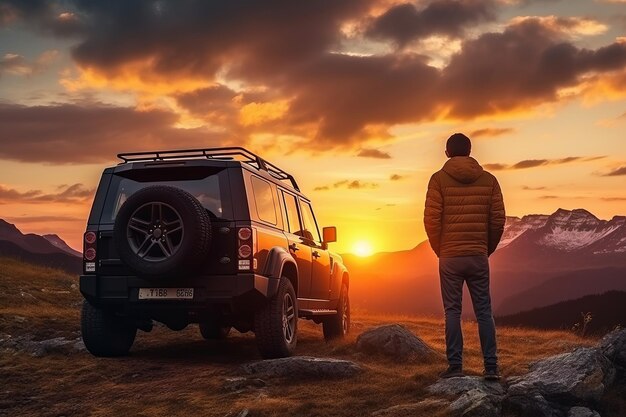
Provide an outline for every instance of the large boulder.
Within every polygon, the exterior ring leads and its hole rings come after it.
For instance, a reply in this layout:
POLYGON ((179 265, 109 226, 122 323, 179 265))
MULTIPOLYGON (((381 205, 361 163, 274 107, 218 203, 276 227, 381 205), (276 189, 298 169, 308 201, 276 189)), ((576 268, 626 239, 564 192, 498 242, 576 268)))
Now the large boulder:
POLYGON ((611 362, 596 348, 578 348, 572 352, 549 357, 531 364, 528 373, 520 377, 510 378, 509 396, 519 396, 528 393, 539 392, 547 401, 576 405, 581 402, 586 403, 599 401, 605 390, 613 382, 615 375, 615 369, 611 362))
POLYGON ((304 356, 293 357, 265 360, 247 364, 242 367, 244 371, 249 374, 262 374, 268 376, 301 378, 342 378, 355 376, 363 370, 358 364, 350 361, 330 358, 319 358, 304 356))
POLYGON ((391 324, 378 327, 368 330, 358 336, 356 346, 359 351, 368 354, 384 356, 396 361, 420 361, 418 362, 430 361, 442 357, 438 353, 417 336, 404 327, 398 324, 391 324))
POLYGON ((465 393, 471 390, 477 390, 489 395, 501 396, 505 394, 505 388, 499 382, 487 381, 480 377, 472 376, 467 376, 465 377, 460 377, 441 379, 426 389, 431 393, 446 396, 448 397, 455 396, 465 393))
POLYGON ((457 377, 455 378, 442 379, 427 388, 430 393, 448 397, 455 398, 449 406, 452 415, 467 417, 498 417, 501 412, 501 405, 505 392, 504 386, 497 382, 490 382, 478 377, 457 377))
POLYGON ((569 413, 568 411, 567 417, 600 417, 599 413, 595 411, 585 407, 581 407, 577 406, 578 407, 574 407, 570 408, 569 413))
POLYGON ((604 337, 599 344, 599 347, 607 358, 622 372, 626 371, 626 329, 620 329, 612 332, 604 337))
POLYGON ((519 393, 513 395, 509 394, 504 398, 503 407, 507 413, 506 415, 512 415, 518 417, 564 417, 561 408, 556 404, 551 403, 546 400, 540 392, 536 391, 517 392, 519 393))
POLYGON ((39 357, 52 354, 62 354, 67 355, 82 352, 86 349, 80 337, 74 340, 62 337, 58 337, 42 340, 34 340, 34 335, 16 336, 16 337, 6 334, 0 334, 0 348, 5 348, 39 357))

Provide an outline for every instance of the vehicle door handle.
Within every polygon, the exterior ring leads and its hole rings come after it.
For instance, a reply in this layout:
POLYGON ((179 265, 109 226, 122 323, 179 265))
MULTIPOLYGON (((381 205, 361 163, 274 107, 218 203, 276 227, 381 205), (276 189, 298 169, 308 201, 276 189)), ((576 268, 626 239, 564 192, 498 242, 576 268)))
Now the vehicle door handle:
POLYGON ((289 248, 290 250, 295 252, 295 251, 299 250, 299 249, 296 244, 297 243, 293 243, 289 245, 289 248))
POLYGON ((313 250, 312 255, 313 257, 318 258, 321 256, 319 253, 320 252, 314 251, 313 250))

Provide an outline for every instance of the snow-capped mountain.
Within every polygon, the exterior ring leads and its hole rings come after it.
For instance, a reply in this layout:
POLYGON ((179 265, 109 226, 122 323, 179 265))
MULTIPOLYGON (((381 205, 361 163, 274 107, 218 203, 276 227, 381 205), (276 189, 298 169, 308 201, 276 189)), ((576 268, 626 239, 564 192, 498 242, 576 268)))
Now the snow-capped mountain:
POLYGON ((521 218, 508 216, 506 220, 505 230, 500 243, 497 249, 502 249, 516 239, 522 234, 528 230, 534 230, 544 226, 550 217, 549 215, 527 215, 521 218))
POLYGON ((599 219, 587 210, 582 209, 568 210, 560 209, 551 215, 529 215, 521 218, 508 216, 502 241, 498 249, 502 249, 521 239, 522 241, 529 240, 540 249, 544 248, 564 252, 573 252, 585 249, 592 249, 591 252, 595 254, 602 254, 626 252, 626 216, 616 216, 609 221, 599 219))
MULTIPOLYGON (((491 291, 495 310, 498 315, 513 313, 611 290, 626 291, 626 217, 617 216, 610 220, 602 220, 585 210, 560 210, 548 215, 537 214, 508 218, 503 238, 498 250, 491 257, 491 291)), ((441 314, 441 299, 437 259, 426 240, 408 251, 381 253, 365 258, 359 258, 350 254, 343 255, 352 277, 351 290, 355 305, 373 311, 408 313, 441 314)), ((471 315, 470 298, 465 296, 465 314, 471 315)))

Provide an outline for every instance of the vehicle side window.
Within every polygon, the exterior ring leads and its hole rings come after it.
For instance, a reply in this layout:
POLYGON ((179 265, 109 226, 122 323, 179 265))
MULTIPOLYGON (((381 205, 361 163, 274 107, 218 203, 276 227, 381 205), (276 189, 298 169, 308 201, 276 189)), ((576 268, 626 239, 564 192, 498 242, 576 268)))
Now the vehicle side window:
POLYGON ((300 206, 303 219, 304 229, 306 235, 304 236, 310 239, 319 244, 321 244, 321 239, 318 227, 310 204, 303 201, 302 200, 300 206))
POLYGON ((258 216, 260 220, 276 225, 277 221, 276 209, 274 199, 274 193, 269 182, 253 176, 252 175, 251 180, 256 206, 258 216))
POLYGON ((288 232, 299 235, 301 234, 301 229, 297 206, 296 198, 292 195, 282 192, 284 200, 285 206, 285 211, 287 216, 288 228, 288 232))

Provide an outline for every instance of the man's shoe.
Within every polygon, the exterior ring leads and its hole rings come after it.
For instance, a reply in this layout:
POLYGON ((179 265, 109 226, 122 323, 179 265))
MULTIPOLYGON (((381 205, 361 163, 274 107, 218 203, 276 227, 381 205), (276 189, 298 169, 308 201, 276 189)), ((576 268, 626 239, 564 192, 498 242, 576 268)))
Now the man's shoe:
POLYGON ((484 369, 483 375, 484 379, 488 381, 497 381, 501 379, 501 377, 498 371, 498 367, 488 367, 484 369))
POLYGON ((456 377, 463 377, 465 376, 462 369, 462 366, 449 366, 446 370, 441 373, 440 373, 439 377, 443 379, 451 378, 456 377))

